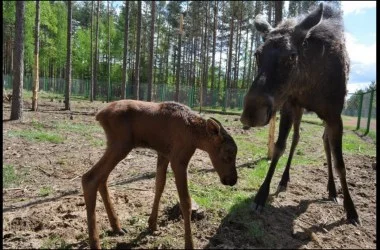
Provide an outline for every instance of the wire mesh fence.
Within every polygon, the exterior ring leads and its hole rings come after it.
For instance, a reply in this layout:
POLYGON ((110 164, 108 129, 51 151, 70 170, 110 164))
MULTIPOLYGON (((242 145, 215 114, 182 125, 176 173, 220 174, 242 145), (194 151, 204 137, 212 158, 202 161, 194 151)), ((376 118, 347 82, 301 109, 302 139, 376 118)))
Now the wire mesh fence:
MULTIPOLYGON (((232 112, 240 113, 243 108, 244 97, 247 91, 246 89, 227 89, 226 91, 197 86, 179 85, 178 98, 179 102, 187 105, 196 110, 209 111, 232 112)), ((365 93, 347 95, 345 108, 342 112, 343 124, 345 127, 361 131, 366 136, 370 131, 376 133, 376 89, 365 93)), ((162 84, 152 84, 152 101, 158 102, 175 100, 176 88, 174 85, 162 84)), ((39 89, 43 91, 64 95, 65 91, 65 80, 62 78, 53 78, 39 77, 39 89)), ((89 99, 90 88, 91 84, 90 80, 72 79, 72 87, 71 94, 75 96, 82 96, 89 99)), ((98 80, 97 87, 94 91, 96 95, 96 100, 106 100, 108 92, 107 82, 98 80)), ((112 82, 110 88, 110 100, 117 100, 121 99, 122 93, 121 82, 112 82)), ((139 100, 148 100, 148 84, 142 82, 139 87, 139 100)), ((12 75, 3 75, 3 88, 12 89, 12 75)), ((33 78, 28 75, 24 77, 24 89, 31 91, 33 84, 33 78)), ((126 99, 134 99, 134 84, 127 84, 126 89, 126 99)))

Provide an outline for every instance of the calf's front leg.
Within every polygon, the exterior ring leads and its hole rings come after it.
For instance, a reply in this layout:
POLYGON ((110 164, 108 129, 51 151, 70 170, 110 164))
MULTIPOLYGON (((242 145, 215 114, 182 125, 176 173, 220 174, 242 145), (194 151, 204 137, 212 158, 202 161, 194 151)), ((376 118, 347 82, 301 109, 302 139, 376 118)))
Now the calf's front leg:
POLYGON ((187 180, 187 164, 171 162, 172 168, 174 173, 176 186, 179 196, 180 201, 180 205, 184 221, 185 233, 185 249, 193 249, 194 247, 191 230, 191 200, 188 189, 187 180))
POLYGON ((167 158, 162 155, 158 154, 157 165, 156 175, 155 188, 155 193, 154 202, 151 215, 150 216, 148 221, 149 227, 149 229, 153 231, 157 230, 157 220, 159 205, 160 199, 162 195, 165 186, 166 180, 166 173, 169 162, 167 158))

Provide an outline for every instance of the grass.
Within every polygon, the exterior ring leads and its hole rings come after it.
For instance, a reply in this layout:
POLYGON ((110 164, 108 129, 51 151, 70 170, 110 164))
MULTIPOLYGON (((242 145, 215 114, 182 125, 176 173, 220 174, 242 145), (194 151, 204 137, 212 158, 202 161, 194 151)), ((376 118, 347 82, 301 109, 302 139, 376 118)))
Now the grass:
POLYGON ((40 188, 38 193, 39 193, 40 196, 48 196, 54 192, 53 188, 49 186, 45 186, 41 188, 40 188))
POLYGON ((42 242, 41 249, 70 249, 70 247, 62 237, 58 235, 52 234, 54 235, 51 235, 46 239, 42 242))
POLYGON ((62 143, 65 139, 61 136, 52 132, 47 131, 33 130, 29 130, 17 130, 9 131, 7 135, 12 136, 23 138, 32 141, 44 142, 56 143, 54 144, 62 143))
POLYGON ((3 167, 3 188, 7 188, 18 184, 20 181, 20 177, 16 172, 13 165, 4 164, 3 167))

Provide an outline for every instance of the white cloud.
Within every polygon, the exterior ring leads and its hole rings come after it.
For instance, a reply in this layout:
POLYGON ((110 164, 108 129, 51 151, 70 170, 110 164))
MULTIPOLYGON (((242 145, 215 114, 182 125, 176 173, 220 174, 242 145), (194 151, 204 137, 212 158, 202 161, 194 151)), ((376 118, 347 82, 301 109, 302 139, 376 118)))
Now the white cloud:
POLYGON ((356 91, 361 89, 363 90, 371 84, 371 82, 369 81, 367 82, 356 82, 348 83, 347 86, 348 93, 351 94, 355 93, 356 91))
POLYGON ((357 38, 350 33, 349 32, 345 32, 346 44, 349 56, 351 63, 353 63, 357 64, 357 63, 365 65, 376 64, 376 43, 374 43, 370 45, 361 44, 357 38))
POLYGON ((356 14, 363 13, 365 9, 372 8, 376 8, 376 1, 341 1, 341 5, 343 10, 344 15, 346 15, 351 14, 349 13, 356 14))

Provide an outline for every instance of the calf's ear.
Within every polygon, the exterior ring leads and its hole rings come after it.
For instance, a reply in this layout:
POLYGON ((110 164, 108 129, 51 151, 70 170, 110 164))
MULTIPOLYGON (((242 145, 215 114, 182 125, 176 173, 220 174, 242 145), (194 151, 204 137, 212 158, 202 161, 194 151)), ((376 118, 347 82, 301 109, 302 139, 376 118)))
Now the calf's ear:
POLYGON ((216 121, 212 119, 208 119, 206 122, 206 129, 208 134, 212 136, 214 136, 219 135, 220 131, 220 126, 216 121))
POLYGON ((324 8, 323 3, 320 3, 318 7, 313 11, 306 16, 299 24, 295 26, 294 32, 294 36, 293 36, 296 43, 302 43, 305 38, 306 38, 309 31, 320 23, 322 19, 323 13, 324 8))

